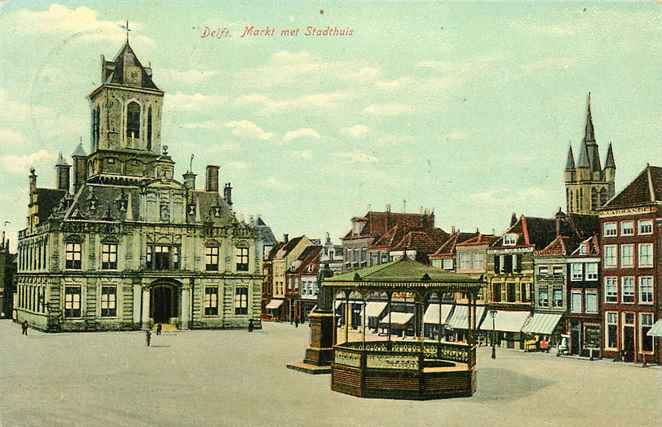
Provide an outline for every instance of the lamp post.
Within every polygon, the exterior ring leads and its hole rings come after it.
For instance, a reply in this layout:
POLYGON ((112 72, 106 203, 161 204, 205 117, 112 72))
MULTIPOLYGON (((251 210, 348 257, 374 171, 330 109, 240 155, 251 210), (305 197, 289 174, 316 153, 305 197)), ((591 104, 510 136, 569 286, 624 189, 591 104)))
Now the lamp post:
POLYGON ((495 337, 495 319, 497 314, 497 310, 490 310, 490 314, 492 318, 493 327, 492 334, 492 349, 491 358, 494 359, 496 358, 495 337))

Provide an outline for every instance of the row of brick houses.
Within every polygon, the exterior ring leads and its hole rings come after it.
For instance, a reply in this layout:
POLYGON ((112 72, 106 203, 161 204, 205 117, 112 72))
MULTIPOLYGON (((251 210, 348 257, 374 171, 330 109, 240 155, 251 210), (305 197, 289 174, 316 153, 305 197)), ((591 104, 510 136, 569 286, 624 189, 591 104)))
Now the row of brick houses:
MULTIPOLYGON (((611 358, 628 361, 662 363, 662 346, 652 335, 662 336, 662 285, 662 258, 657 253, 662 250, 662 168, 648 166, 617 195, 615 189, 616 167, 612 145, 608 147, 604 164, 600 161, 599 148, 596 142, 589 95, 584 136, 579 147, 577 163, 571 146, 564 171, 566 209, 544 218, 513 214, 506 230, 498 235, 452 230, 449 234, 434 225, 434 213, 426 210, 418 214, 369 211, 365 216, 352 218, 351 230, 342 238, 344 257, 343 272, 393 261, 405 255, 444 270, 482 276, 487 283, 478 300, 479 329, 486 340, 494 339, 497 345, 520 349, 532 349, 544 337, 559 347, 559 351, 578 356, 611 358)), ((463 331, 466 327, 466 301, 461 294, 445 295, 430 302, 424 318, 427 335, 441 334, 447 339, 463 339, 463 331)), ((405 319, 411 319, 411 310, 407 306, 408 295, 394 295, 393 311, 405 319)), ((372 295, 368 304, 378 304, 384 296, 372 295)), ((379 325, 379 320, 370 319, 369 325, 379 325)), ((377 316, 386 317, 388 313, 378 310, 377 316)))

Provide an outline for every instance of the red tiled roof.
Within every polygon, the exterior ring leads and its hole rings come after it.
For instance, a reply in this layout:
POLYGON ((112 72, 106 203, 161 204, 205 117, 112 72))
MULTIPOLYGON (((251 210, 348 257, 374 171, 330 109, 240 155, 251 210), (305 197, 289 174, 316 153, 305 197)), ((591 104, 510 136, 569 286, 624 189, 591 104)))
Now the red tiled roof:
POLYGON ((601 210, 605 210, 618 208, 633 207, 647 205, 662 201, 662 168, 654 166, 647 165, 645 169, 629 184, 619 193, 605 204, 601 210))
POLYGON ((446 256, 455 254, 455 248, 458 243, 464 242, 478 235, 478 233, 470 233, 457 231, 449 236, 446 240, 430 257, 433 258, 440 258, 446 256))
POLYGON ((455 247, 479 246, 482 245, 490 245, 495 242, 498 238, 497 236, 490 234, 483 234, 479 233, 478 235, 462 242, 457 243, 455 247))
POLYGON ((353 239, 371 237, 376 239, 380 237, 397 224, 407 229, 430 228, 434 227, 434 213, 426 214, 384 212, 368 211, 364 217, 354 219, 361 220, 366 223, 358 236, 353 235, 351 229, 342 239, 353 239))

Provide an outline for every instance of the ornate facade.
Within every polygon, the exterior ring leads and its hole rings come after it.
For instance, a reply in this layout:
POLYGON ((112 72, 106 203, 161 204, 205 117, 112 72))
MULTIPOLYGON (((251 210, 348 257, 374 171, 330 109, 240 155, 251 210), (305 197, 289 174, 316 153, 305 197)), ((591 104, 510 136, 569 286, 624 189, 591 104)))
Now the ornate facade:
POLYGON ((601 166, 598 143, 596 142, 591 110, 591 99, 589 93, 584 137, 580 145, 578 162, 575 163, 572 147, 569 148, 564 175, 566 190, 566 204, 568 213, 591 214, 596 215, 599 208, 605 205, 607 201, 615 195, 615 177, 616 167, 611 143, 610 142, 604 167, 601 166))
POLYGON ((161 139, 163 93, 152 80, 152 70, 140 63, 127 41, 113 61, 101 60, 101 83, 89 96, 91 112, 91 153, 87 155, 81 143, 72 155, 73 169, 61 155, 56 167, 56 188, 38 188, 35 170, 30 171, 27 227, 19 232, 17 316, 19 322, 26 320, 35 328, 49 331, 131 329, 147 328, 156 323, 172 324, 182 329, 246 327, 252 318, 256 327, 260 326, 261 265, 262 257, 256 225, 238 221, 232 208, 232 186, 225 183, 222 196, 219 189, 219 166, 207 165, 204 190, 196 189, 196 176, 190 167, 181 181, 175 179, 175 165, 161 139))

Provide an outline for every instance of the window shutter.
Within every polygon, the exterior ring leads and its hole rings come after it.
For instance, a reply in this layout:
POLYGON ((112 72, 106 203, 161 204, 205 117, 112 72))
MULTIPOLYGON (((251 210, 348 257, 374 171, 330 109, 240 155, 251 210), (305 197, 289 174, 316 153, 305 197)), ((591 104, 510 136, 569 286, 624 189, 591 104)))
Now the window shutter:
POLYGON ((500 257, 499 255, 495 255, 494 258, 494 272, 498 274, 500 271, 500 257))

